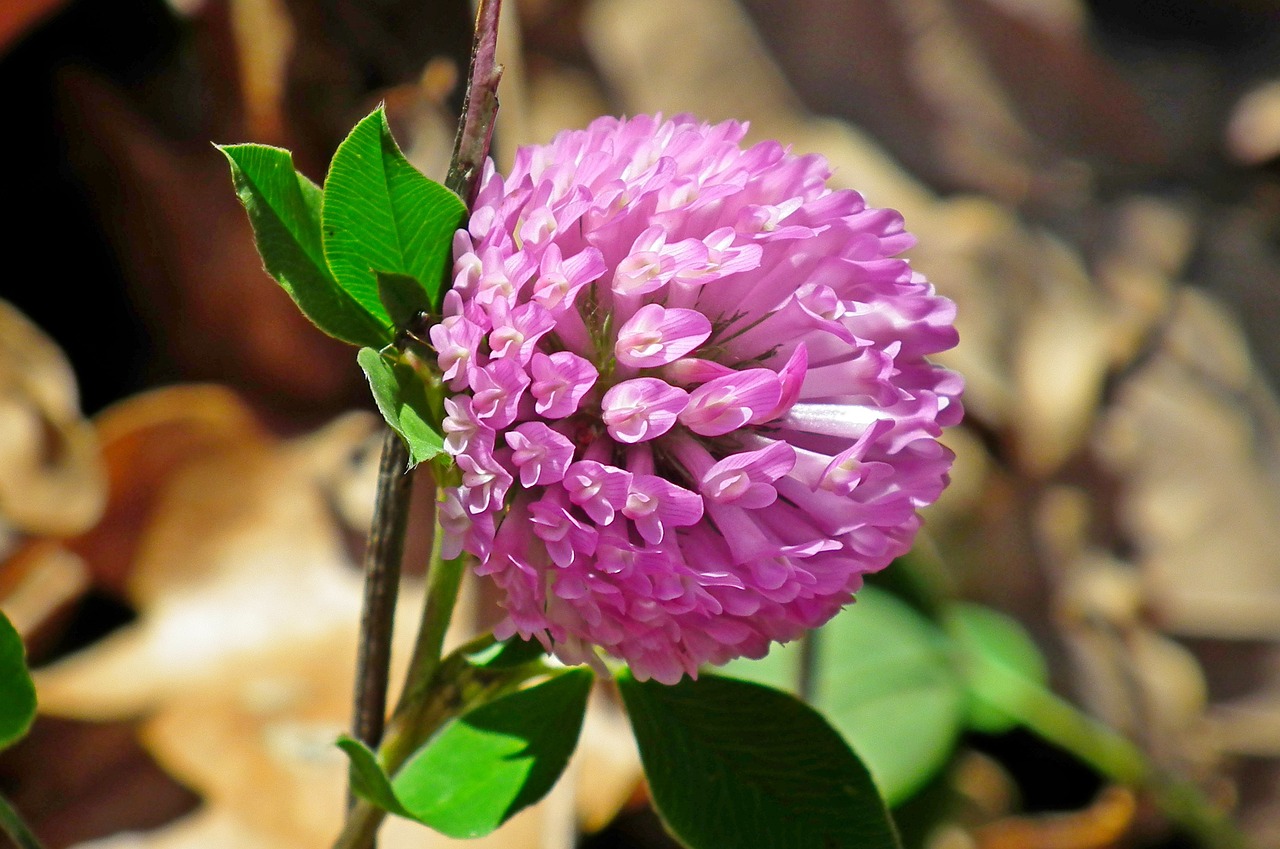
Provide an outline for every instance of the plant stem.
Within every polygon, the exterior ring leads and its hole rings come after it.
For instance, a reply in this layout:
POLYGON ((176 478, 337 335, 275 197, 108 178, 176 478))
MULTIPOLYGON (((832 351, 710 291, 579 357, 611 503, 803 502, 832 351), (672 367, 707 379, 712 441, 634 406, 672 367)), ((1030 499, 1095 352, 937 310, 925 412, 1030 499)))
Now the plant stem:
POLYGON ((6 797, 0 794, 0 829, 9 836, 18 849, 43 849, 39 841, 6 797))
POLYGON ((353 737, 375 748, 381 740, 384 726, 394 614, 398 592, 412 480, 406 472, 409 460, 408 448, 398 435, 388 428, 384 434, 373 520, 364 561, 365 584, 358 649, 353 718, 353 737))
POLYGON ((822 634, 817 630, 811 630, 804 633, 800 640, 800 652, 795 683, 797 695, 804 701, 813 702, 818 679, 818 668, 822 634))
MULTIPOLYGON (((407 703, 418 696, 429 684, 439 666, 445 634, 455 606, 463 569, 462 558, 445 561, 442 557, 442 532, 437 522, 434 532, 427 574, 427 587, 419 630, 407 674, 406 682, 395 711, 399 715, 407 703)), ((436 486, 436 508, 438 511, 440 488, 436 486)))
MULTIPOLYGON (((366 561, 365 607, 361 625, 353 736, 374 748, 380 742, 384 721, 391 632, 412 480, 403 473, 409 458, 406 445, 389 430, 383 446, 378 493, 366 561)), ((488 152, 498 105, 496 91, 502 72, 496 61, 496 47, 501 0, 481 0, 476 20, 467 90, 446 183, 470 208, 488 152)), ((433 704, 419 691, 430 690, 438 673, 440 648, 456 598, 461 575, 461 562, 442 561, 433 565, 414 666, 405 690, 414 696, 406 705, 433 704)), ((364 809, 365 803, 356 803, 349 811, 348 822, 337 845, 357 849, 372 846, 381 815, 372 818, 364 809)), ((439 723, 415 709, 406 717, 431 728, 408 727, 394 735, 396 740, 423 740, 439 723)), ((390 771, 401 765, 384 759, 384 764, 390 771)), ((402 761, 412 749, 394 754, 402 761)))
POLYGON ((457 133, 450 167, 445 185, 456 193, 470 209, 489 147, 498 108, 497 89, 503 70, 496 62, 496 48, 501 0, 481 0, 478 10, 467 87, 462 116, 457 133))
POLYGON ((391 769, 403 762, 411 750, 428 736, 414 732, 427 722, 424 712, 430 703, 429 696, 437 672, 440 668, 444 638, 455 607, 464 570, 464 561, 462 557, 445 560, 441 556, 441 530, 437 523, 428 575, 428 583, 418 635, 403 690, 391 721, 391 726, 380 755, 385 768, 391 769))

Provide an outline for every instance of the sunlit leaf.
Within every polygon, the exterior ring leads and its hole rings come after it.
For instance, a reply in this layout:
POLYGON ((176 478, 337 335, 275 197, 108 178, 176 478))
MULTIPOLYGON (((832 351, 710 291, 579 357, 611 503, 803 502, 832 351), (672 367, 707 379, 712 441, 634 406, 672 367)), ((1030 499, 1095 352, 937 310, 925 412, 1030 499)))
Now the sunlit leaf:
POLYGON ((674 686, 637 681, 626 671, 617 679, 635 734, 655 805, 670 830, 690 849, 895 849, 899 844, 891 821, 868 771, 835 730, 815 710, 789 694, 760 685, 704 673, 696 681, 687 679, 674 686))
POLYGON ((449 836, 466 838, 485 835, 549 792, 564 769, 577 744, 593 675, 588 669, 569 669, 533 687, 513 693, 474 709, 445 727, 396 774, 393 784, 397 796, 416 819, 449 836))
POLYGON ((462 201, 448 189, 424 176, 409 163, 393 139, 381 106, 358 124, 336 150, 323 190, 322 222, 324 255, 339 284, 357 301, 382 321, 392 321, 380 299, 374 270, 408 276, 420 281, 433 301, 441 289, 452 254, 452 236, 464 221, 466 210, 462 201))
POLYGON ((335 743, 349 757, 349 779, 352 792, 359 797, 371 802, 382 809, 409 818, 414 818, 412 814, 405 809, 396 796, 390 780, 378 762, 376 754, 364 743, 344 734, 335 743))
POLYGON ((487 835, 524 808, 538 801, 556 784, 577 744, 593 678, 591 671, 581 668, 560 671, 544 682, 488 702, 444 726, 430 741, 406 762, 393 779, 389 779, 368 747, 346 736, 337 743, 350 757, 352 785, 357 794, 386 810, 417 821, 453 838, 472 838, 487 835))
POLYGON ((260 145, 246 144, 219 147, 230 163, 234 187, 250 218, 258 250, 268 271, 291 296, 305 315, 323 331, 350 344, 381 347, 391 341, 392 333, 386 316, 372 312, 345 291, 331 273, 323 255, 320 227, 321 190, 315 184, 294 170, 291 154, 286 150, 260 145))

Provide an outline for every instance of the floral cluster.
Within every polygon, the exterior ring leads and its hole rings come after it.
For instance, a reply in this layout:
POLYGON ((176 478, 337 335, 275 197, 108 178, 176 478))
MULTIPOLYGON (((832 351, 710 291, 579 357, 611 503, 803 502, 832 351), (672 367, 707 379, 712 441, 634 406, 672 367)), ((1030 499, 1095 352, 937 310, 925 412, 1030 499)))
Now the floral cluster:
POLYGON ((637 676, 672 683, 704 664, 765 655, 772 641, 787 641, 824 622, 850 601, 865 575, 908 550, 919 523, 917 510, 935 500, 946 483, 952 455, 936 441, 942 428, 961 419, 961 379, 924 358, 955 345, 954 307, 897 255, 913 243, 897 212, 868 207, 859 193, 827 189, 828 167, 822 156, 796 156, 774 141, 741 147, 745 125, 642 116, 625 120, 602 118, 545 146, 523 148, 506 180, 488 165, 468 227, 455 235, 455 281, 431 340, 448 387, 446 442, 462 476, 440 507, 447 556, 467 550, 504 593, 506 614, 497 635, 537 636, 567 662, 589 659, 594 645, 626 660, 637 676))

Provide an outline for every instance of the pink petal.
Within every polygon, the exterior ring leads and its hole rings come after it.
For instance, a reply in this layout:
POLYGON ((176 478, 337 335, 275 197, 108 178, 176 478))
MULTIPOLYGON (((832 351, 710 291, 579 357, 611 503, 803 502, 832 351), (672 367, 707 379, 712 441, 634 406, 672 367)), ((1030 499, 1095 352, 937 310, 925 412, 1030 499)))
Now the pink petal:
POLYGON ((695 432, 705 436, 719 436, 737 429, 773 410, 781 398, 781 385, 776 373, 768 369, 758 368, 734 373, 708 382, 691 393, 688 405, 680 415, 680 421, 695 432))
POLYGON ((692 351, 710 336, 712 329, 710 321, 701 313, 688 309, 665 309, 657 304, 649 304, 642 307, 620 328, 614 350, 619 362, 637 368, 661 366, 679 359, 692 351))
POLYGON ((617 384, 606 393, 601 402, 602 418, 610 435, 618 441, 630 444, 654 439, 671 429, 690 398, 686 392, 655 378, 638 378, 617 384))

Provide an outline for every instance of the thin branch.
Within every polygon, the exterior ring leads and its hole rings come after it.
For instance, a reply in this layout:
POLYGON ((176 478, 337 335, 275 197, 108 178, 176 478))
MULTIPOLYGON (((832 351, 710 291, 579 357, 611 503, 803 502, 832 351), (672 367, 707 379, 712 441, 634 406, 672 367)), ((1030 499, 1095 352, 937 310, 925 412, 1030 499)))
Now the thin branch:
POLYGON ((502 67, 496 63, 496 50, 499 14, 502 0, 481 0, 478 12, 463 112, 456 137, 451 163, 445 185, 456 193, 470 209, 489 148, 498 107, 497 89, 502 73, 502 67))
POLYGON ((358 650, 353 715, 353 736, 375 748, 381 740, 385 720, 391 644, 411 490, 412 478, 406 471, 409 459, 408 449, 398 435, 388 428, 385 433, 382 449, 373 522, 368 541, 364 563, 365 584, 358 650))

